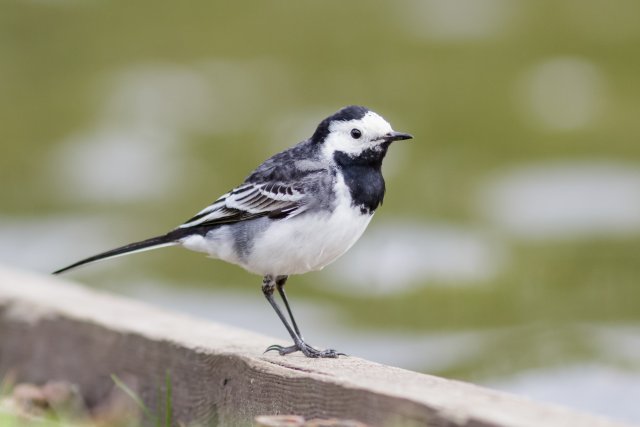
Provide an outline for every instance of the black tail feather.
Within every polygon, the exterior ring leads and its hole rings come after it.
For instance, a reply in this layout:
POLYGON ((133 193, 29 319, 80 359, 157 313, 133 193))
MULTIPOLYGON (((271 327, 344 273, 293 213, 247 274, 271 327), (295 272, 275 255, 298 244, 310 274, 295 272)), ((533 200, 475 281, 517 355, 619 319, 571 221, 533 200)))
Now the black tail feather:
POLYGON ((177 244, 177 238, 176 233, 171 232, 165 235, 154 237, 141 241, 128 244, 90 257, 82 260, 53 272, 52 274, 59 274, 83 265, 131 253, 163 247, 177 244))

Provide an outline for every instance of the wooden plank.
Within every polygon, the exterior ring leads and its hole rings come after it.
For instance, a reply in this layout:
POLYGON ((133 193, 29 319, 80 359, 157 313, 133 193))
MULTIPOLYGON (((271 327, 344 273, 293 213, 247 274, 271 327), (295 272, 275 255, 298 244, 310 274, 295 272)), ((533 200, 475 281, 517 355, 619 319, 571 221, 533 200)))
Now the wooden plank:
POLYGON ((40 383, 50 380, 66 380, 79 385, 89 405, 102 401, 114 386, 110 375, 133 379, 142 398, 153 408, 159 397, 166 372, 170 372, 173 391, 174 421, 212 425, 250 424, 256 415, 295 414, 310 418, 337 418, 358 420, 374 426, 399 425, 490 427, 623 426, 624 424, 464 383, 377 364, 354 357, 342 357, 338 359, 309 359, 297 354, 282 357, 276 354, 262 354, 263 350, 278 340, 227 326, 207 322, 156 308, 138 302, 91 290, 58 278, 0 268, 0 377, 11 371, 22 381, 40 383))

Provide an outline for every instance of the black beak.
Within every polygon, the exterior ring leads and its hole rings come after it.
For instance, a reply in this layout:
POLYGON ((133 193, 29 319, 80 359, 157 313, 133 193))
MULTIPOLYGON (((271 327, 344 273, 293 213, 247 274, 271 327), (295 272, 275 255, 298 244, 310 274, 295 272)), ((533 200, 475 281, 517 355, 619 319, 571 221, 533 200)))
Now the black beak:
POLYGON ((393 131, 388 133, 383 137, 384 141, 388 142, 392 142, 394 141, 411 139, 414 137, 413 136, 407 133, 402 133, 393 131))

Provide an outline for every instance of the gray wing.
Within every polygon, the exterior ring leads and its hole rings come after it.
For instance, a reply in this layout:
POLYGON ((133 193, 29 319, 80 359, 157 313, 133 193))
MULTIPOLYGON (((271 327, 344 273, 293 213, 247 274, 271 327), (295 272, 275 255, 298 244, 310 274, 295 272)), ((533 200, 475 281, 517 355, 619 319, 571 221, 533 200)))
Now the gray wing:
POLYGON ((249 175, 243 184, 225 194, 178 228, 185 228, 216 225, 237 222, 263 216, 280 219, 291 218, 307 210, 310 206, 318 204, 318 197, 330 190, 331 178, 326 165, 317 160, 317 147, 307 140, 268 159, 249 175))
POLYGON ((305 193, 302 187, 289 184, 269 182, 271 183, 246 183, 223 195, 210 205, 183 224, 178 228, 186 228, 198 226, 206 226, 237 222, 263 216, 268 216, 274 218, 285 218, 295 216, 306 210, 305 193))

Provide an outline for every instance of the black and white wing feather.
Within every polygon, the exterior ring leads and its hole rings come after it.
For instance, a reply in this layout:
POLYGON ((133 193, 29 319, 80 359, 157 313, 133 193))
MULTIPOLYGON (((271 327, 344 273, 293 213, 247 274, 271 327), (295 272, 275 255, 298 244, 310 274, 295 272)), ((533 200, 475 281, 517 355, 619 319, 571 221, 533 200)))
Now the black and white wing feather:
POLYGON ((305 195, 302 187, 279 183, 270 182, 266 183, 245 183, 223 195, 214 202, 179 227, 183 229, 192 227, 211 226, 237 222, 263 216, 268 216, 272 218, 285 218, 292 217, 306 210, 305 195))
POLYGON ((327 165, 318 160, 318 147, 311 140, 306 140, 289 149, 279 153, 266 160, 247 177, 243 184, 223 195, 178 228, 183 230, 195 227, 204 227, 232 223, 265 216, 276 219, 286 219, 300 214, 310 208, 311 205, 318 203, 317 199, 319 195, 327 195, 331 188, 331 176, 328 172, 327 165))

